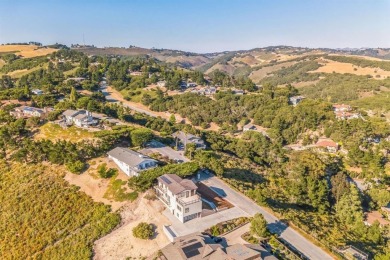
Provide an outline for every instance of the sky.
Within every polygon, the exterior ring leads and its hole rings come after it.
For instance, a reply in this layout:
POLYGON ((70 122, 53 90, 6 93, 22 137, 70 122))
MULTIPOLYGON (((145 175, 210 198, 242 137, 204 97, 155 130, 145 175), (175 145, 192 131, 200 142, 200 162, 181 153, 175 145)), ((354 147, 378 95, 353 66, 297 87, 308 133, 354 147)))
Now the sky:
POLYGON ((355 48, 366 47, 390 47, 390 0, 142 0, 65 0, 61 1, 51 0, 42 1, 36 0, 0 0, 0 43, 38 41, 44 44, 61 43, 65 44, 80 43, 91 44, 100 47, 108 46, 125 47, 132 45, 149 48, 163 48, 197 52, 210 52, 248 49, 267 46, 284 45, 303 47, 355 48))

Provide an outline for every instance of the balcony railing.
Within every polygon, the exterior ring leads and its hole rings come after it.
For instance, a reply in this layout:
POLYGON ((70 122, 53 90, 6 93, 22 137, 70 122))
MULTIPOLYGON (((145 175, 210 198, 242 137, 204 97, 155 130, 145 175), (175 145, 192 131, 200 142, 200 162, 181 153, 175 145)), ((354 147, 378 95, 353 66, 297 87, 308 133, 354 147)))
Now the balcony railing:
POLYGON ((162 200, 165 204, 169 206, 170 204, 170 203, 165 196, 166 192, 166 191, 163 190, 158 186, 153 187, 155 188, 156 194, 158 198, 162 200))
POLYGON ((178 198, 177 201, 178 204, 184 207, 185 206, 195 203, 199 202, 201 199, 200 195, 198 194, 200 193, 196 193, 196 195, 193 195, 187 198, 178 198))

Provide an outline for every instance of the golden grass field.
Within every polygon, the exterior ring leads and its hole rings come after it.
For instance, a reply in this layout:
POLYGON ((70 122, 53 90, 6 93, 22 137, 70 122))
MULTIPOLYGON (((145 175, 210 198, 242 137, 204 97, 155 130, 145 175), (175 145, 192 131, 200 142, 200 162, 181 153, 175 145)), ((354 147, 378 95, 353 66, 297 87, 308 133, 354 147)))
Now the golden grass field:
POLYGON ((58 50, 51 48, 39 48, 38 46, 34 45, 0 45, 0 53, 5 52, 15 52, 15 54, 20 55, 25 58, 29 58, 33 57, 42 56, 53 53, 54 52, 58 50))
POLYGON ((383 79, 389 77, 390 77, 390 71, 386 71, 380 68, 362 67, 357 66, 350 63, 346 63, 338 62, 322 58, 318 61, 323 66, 312 72, 316 72, 331 73, 335 72, 345 74, 343 73, 348 73, 358 75, 369 75, 373 76, 374 79, 383 79))
POLYGON ((297 63, 293 61, 289 61, 291 62, 287 62, 271 66, 265 67, 262 68, 258 70, 252 71, 248 78, 252 79, 255 82, 257 82, 266 77, 268 74, 281 69, 284 67, 289 67, 297 63))

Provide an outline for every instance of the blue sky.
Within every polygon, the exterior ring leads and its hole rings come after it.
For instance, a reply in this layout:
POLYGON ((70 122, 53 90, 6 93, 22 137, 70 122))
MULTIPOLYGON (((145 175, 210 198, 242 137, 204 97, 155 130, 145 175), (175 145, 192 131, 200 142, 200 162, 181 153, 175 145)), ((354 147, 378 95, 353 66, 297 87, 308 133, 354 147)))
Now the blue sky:
POLYGON ((0 0, 0 43, 29 41, 33 40, 48 44, 58 42, 66 44, 82 43, 84 33, 86 44, 93 44, 99 46, 118 46, 125 47, 132 45, 147 47, 166 48, 200 52, 247 49, 275 45, 288 45, 306 47, 390 47, 390 0, 180 0, 143 0, 105 0, 30 1, 22 0, 0 0))

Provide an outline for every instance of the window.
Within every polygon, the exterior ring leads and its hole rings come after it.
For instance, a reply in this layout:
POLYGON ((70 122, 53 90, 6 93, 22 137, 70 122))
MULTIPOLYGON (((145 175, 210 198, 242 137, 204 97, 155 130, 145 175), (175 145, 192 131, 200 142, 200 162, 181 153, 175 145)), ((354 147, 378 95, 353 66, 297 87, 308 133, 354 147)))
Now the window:
POLYGON ((177 209, 180 211, 182 211, 182 208, 178 205, 177 204, 177 209))
POLYGON ((186 196, 188 199, 189 195, 189 191, 186 191, 186 196))
POLYGON ((189 212, 189 208, 185 208, 185 213, 188 213, 189 212))

